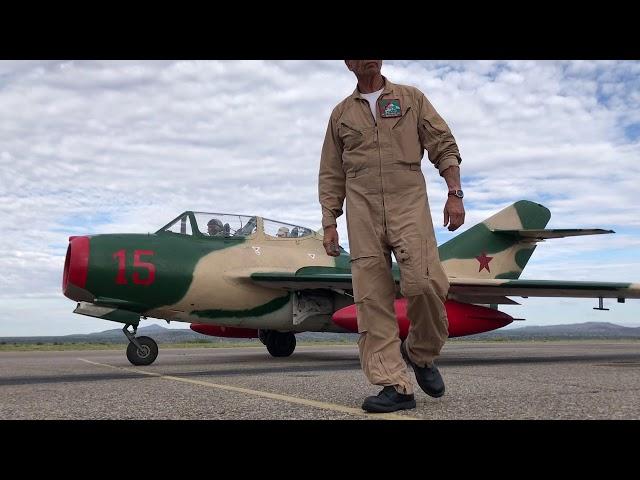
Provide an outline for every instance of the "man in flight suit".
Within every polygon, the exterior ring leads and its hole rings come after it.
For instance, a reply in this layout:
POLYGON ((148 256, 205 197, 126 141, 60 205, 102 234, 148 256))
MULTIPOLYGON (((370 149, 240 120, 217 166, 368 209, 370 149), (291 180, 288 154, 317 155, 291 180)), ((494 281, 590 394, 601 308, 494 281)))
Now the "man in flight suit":
POLYGON ((412 382, 407 371, 407 364, 413 368, 418 384, 431 397, 444 395, 444 383, 434 362, 448 337, 448 322, 444 305, 450 285, 440 263, 421 165, 424 150, 449 187, 449 195, 444 210, 444 225, 452 232, 465 222, 459 171, 460 153, 450 129, 421 91, 414 87, 390 83, 381 73, 382 60, 345 60, 347 67, 357 77, 357 86, 353 93, 334 108, 330 118, 322 150, 319 174, 319 198, 323 211, 324 245, 328 255, 339 256, 336 220, 341 214, 345 197, 354 297, 358 312, 359 350, 363 371, 372 384, 385 386, 378 395, 365 398, 362 409, 372 412, 387 412, 416 407, 412 382), (395 254, 401 273, 400 290, 408 302, 408 316, 411 324, 406 341, 401 344, 394 310, 395 286, 391 271, 391 251, 395 254))

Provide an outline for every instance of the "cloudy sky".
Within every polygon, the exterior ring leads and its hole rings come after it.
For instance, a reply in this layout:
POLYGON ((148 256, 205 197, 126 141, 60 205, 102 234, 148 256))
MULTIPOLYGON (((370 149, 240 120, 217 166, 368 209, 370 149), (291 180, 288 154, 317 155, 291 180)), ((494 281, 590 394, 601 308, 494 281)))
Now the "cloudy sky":
MULTIPOLYGON (((88 333, 118 326, 72 313, 75 303, 61 294, 61 280, 68 235, 125 232, 153 232, 184 210, 254 214, 319 229, 320 211, 317 199, 317 169, 326 124, 333 106, 354 90, 356 80, 340 61, 0 61, 0 270, 0 336, 88 333)), ((616 230, 617 234, 547 241, 539 246, 521 278, 640 282, 640 62, 584 61, 384 61, 383 72, 393 82, 413 85, 422 90, 449 124, 460 146, 468 228, 516 200, 527 199, 544 204, 553 212, 548 228, 598 227, 616 230)), ((504 308, 509 314, 529 320, 516 326, 604 321, 640 326, 640 301, 632 300, 623 305, 605 301, 611 312, 595 312, 595 300, 521 299, 523 305, 504 308)), ((426 159, 423 165, 434 219, 441 220, 446 187, 426 159)), ((437 225, 439 244, 454 235, 437 225)), ((347 239, 344 217, 338 223, 345 248, 347 239)))

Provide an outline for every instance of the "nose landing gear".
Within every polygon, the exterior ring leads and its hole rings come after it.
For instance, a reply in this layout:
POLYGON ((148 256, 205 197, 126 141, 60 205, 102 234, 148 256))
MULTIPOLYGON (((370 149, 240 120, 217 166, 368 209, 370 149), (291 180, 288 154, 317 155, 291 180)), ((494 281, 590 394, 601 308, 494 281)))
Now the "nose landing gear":
POLYGON ((126 354, 128 359, 133 365, 140 366, 152 364, 156 359, 158 355, 158 345, 152 338, 145 336, 135 337, 137 330, 137 326, 135 325, 128 324, 123 328, 123 332, 130 342, 127 348, 126 354), (132 326, 133 332, 128 331, 129 326, 132 326))

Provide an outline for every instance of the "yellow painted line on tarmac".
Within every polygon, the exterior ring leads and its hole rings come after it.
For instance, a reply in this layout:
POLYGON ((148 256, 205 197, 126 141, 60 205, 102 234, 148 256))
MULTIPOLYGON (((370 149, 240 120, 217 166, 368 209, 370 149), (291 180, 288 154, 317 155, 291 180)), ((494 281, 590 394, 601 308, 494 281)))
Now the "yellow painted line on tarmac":
POLYGON ((120 367, 96 362, 81 358, 77 359, 89 364, 151 376, 159 378, 197 385, 252 395, 316 408, 355 415, 374 419, 397 420, 420 420, 420 418, 413 417, 391 413, 385 413, 371 414, 359 409, 331 403, 318 401, 285 395, 233 386, 189 379, 152 372, 145 371, 132 368, 120 367))

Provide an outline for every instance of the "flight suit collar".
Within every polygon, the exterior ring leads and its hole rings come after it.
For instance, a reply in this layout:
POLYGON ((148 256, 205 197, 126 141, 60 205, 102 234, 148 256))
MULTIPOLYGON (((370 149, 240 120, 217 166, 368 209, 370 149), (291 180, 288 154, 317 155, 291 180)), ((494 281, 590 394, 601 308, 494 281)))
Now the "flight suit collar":
MULTIPOLYGON (((384 85, 383 90, 380 96, 381 97, 386 94, 393 93, 395 85, 391 82, 384 76, 382 76, 384 80, 384 85)), ((357 84, 355 88, 355 89, 351 96, 352 99, 364 99, 358 89, 357 84)))

